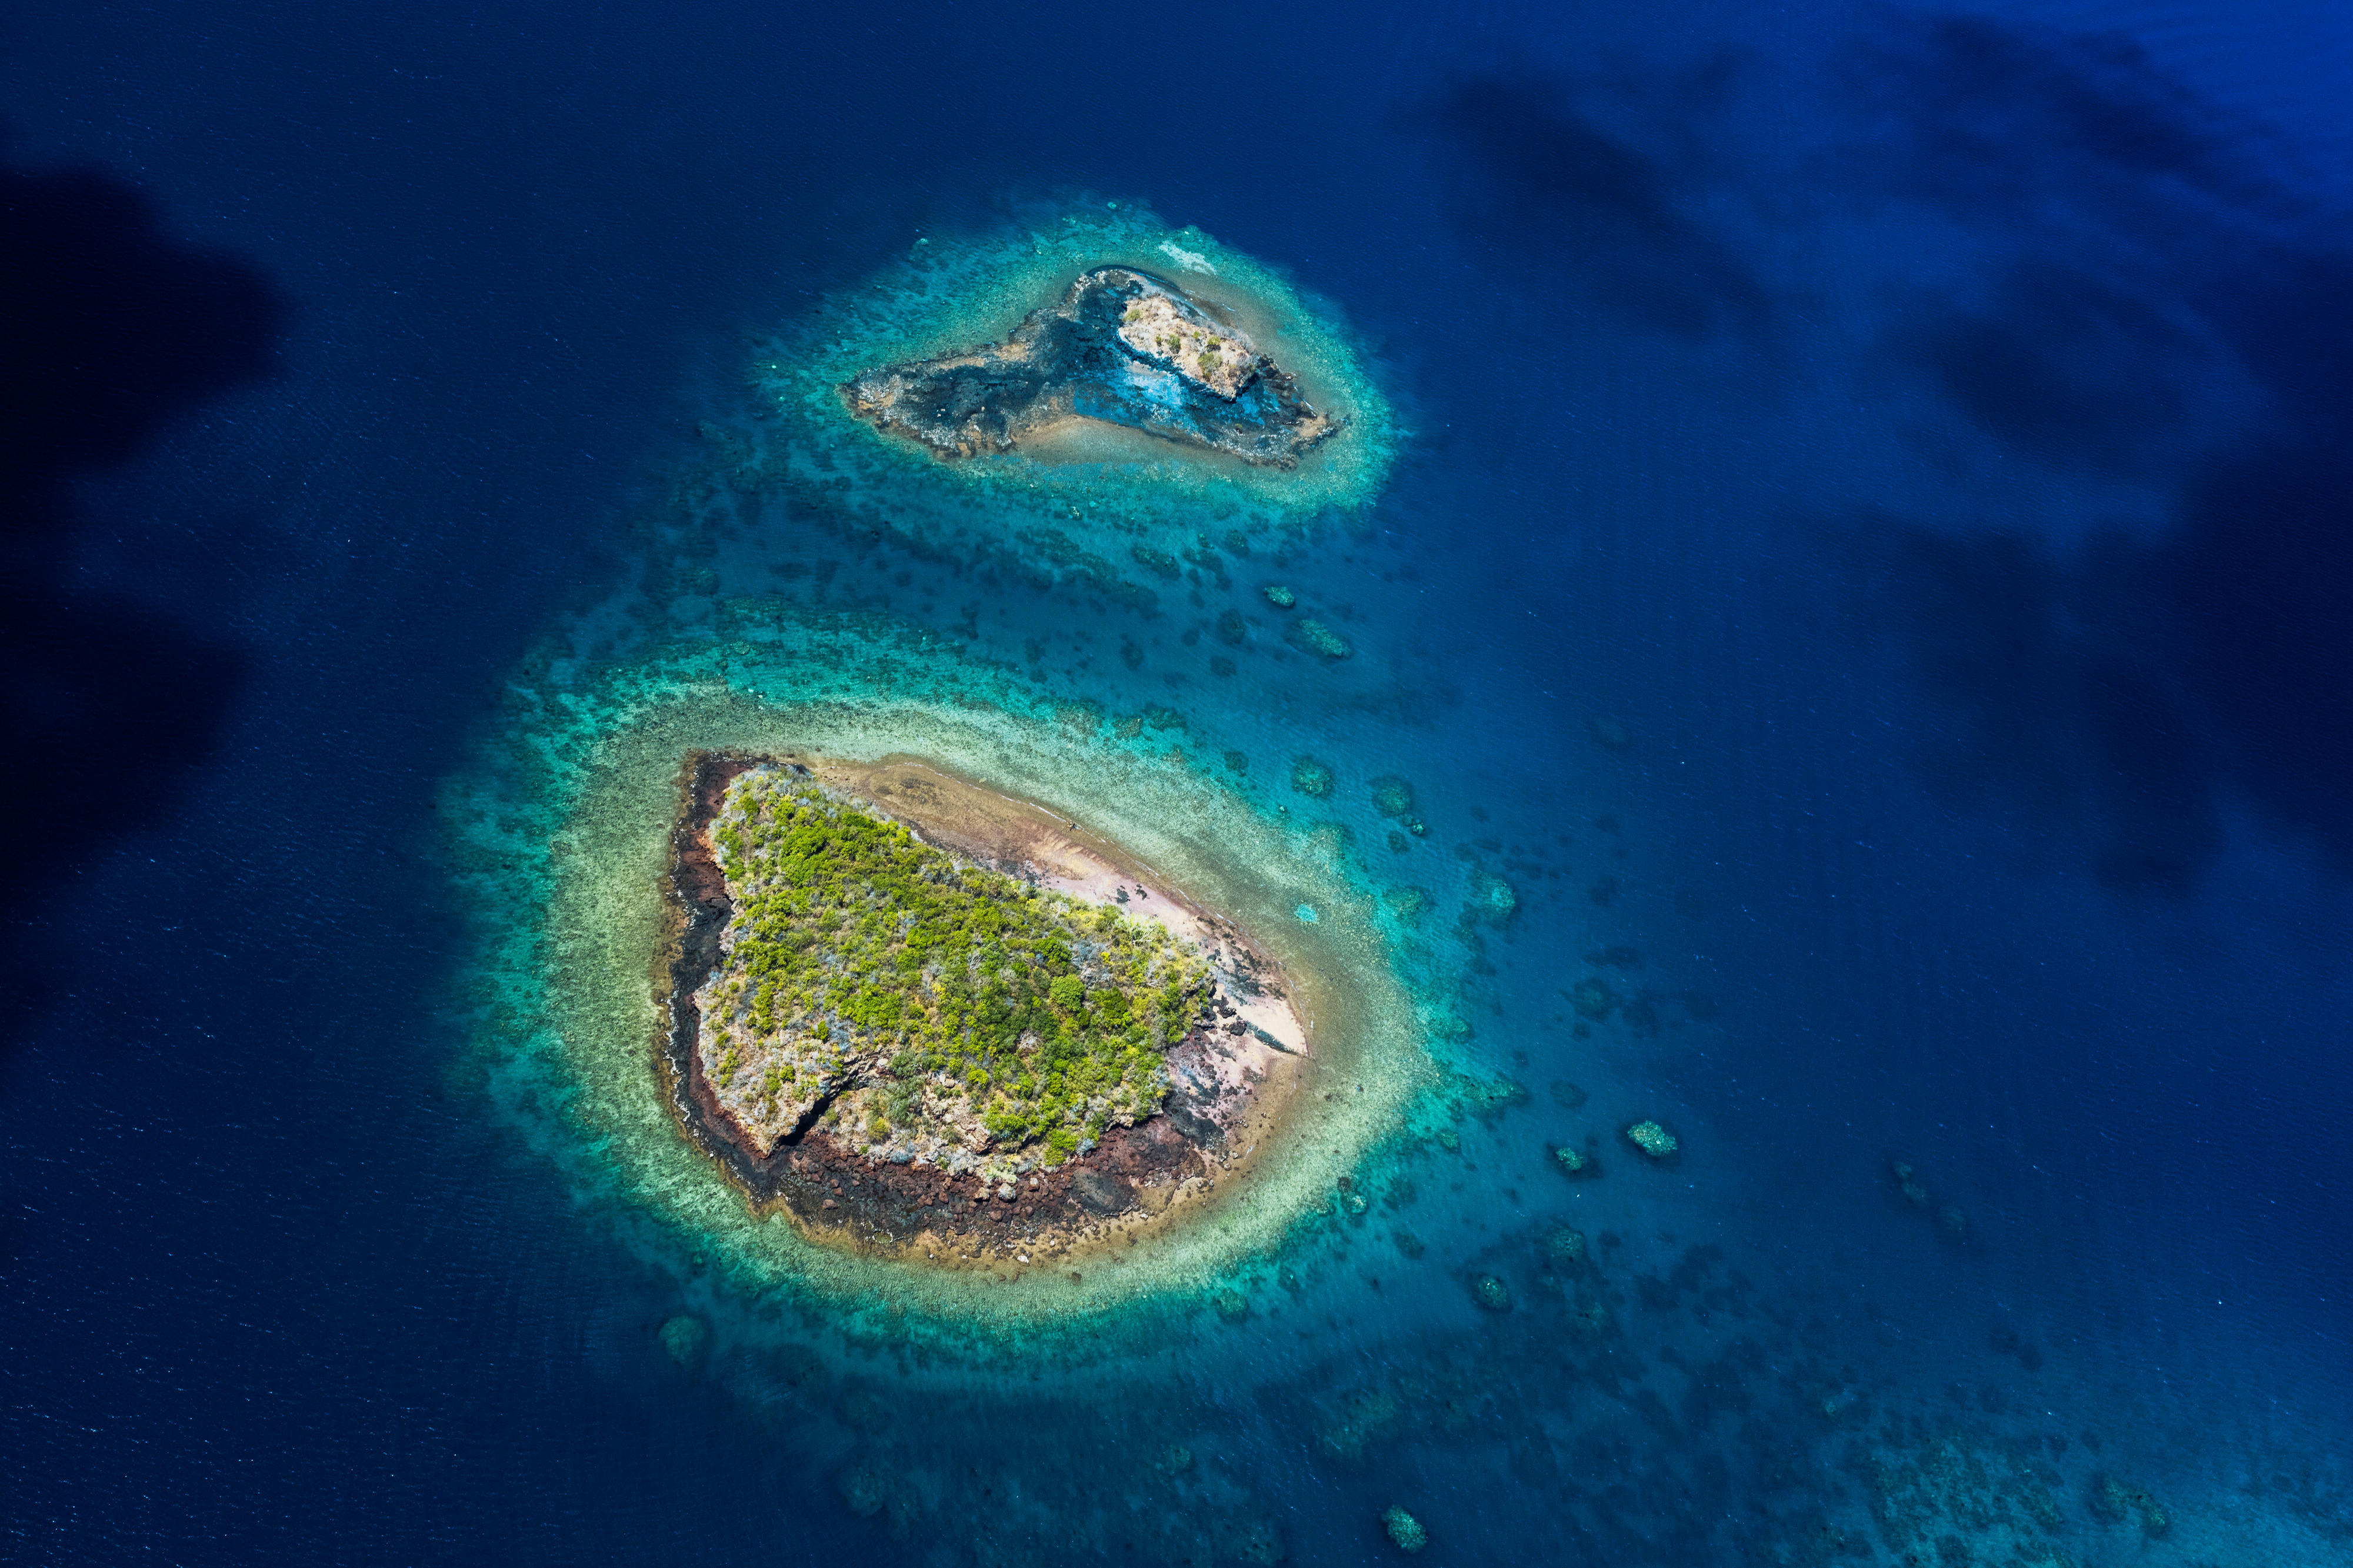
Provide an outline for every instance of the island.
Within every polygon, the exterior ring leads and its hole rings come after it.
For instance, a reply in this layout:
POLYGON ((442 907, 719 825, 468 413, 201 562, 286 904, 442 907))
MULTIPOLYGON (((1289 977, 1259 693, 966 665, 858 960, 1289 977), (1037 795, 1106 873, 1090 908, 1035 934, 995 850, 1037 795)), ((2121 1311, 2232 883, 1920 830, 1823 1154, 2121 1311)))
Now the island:
POLYGON ((1121 426, 1261 467, 1289 468, 1343 426, 1303 399, 1297 381, 1208 303, 1147 272, 1110 265, 1082 273, 1055 302, 1029 313, 1006 341, 936 358, 871 368, 838 388, 852 414, 885 431, 904 434, 940 454, 960 458, 1008 451, 1078 419, 1121 426))
POLYGON ((783 1206, 814 1239, 951 1265, 1071 1257, 1160 1224, 1246 1170, 1296 1080, 1310 1043, 1279 967, 1231 921, 1202 909, 1067 819, 915 760, 855 765, 816 755, 704 752, 687 757, 672 842, 665 1068, 680 1124, 757 1205, 783 1206))

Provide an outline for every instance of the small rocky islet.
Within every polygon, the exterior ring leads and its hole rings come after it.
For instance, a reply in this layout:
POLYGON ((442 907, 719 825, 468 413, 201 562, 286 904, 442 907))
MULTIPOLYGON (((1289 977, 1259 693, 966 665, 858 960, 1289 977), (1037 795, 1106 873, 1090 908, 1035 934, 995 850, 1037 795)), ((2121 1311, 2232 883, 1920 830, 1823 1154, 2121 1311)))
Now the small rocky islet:
POLYGON ((1211 304, 1136 268, 1111 266, 1084 272, 1070 284, 1059 300, 1030 312, 1004 342, 927 360, 884 365, 860 374, 839 389, 854 416, 955 458, 1008 453, 1050 429, 1078 419, 1130 428, 1196 449, 1219 453, 1253 466, 1289 469, 1344 426, 1306 402, 1297 380, 1211 304))
POLYGON ((1272 1111, 1264 1084, 1306 1046, 1278 976, 1233 926, 1160 891, 1152 915, 1153 892, 1070 843, 958 842, 954 795, 1013 805, 927 770, 900 770, 892 813, 797 761, 706 752, 688 760, 685 808, 673 836, 670 1022, 666 1055, 681 1124, 758 1204, 780 1203, 817 1234, 939 1259, 1060 1251, 1147 1220, 1213 1188, 1237 1165, 1236 1133, 1272 1111))

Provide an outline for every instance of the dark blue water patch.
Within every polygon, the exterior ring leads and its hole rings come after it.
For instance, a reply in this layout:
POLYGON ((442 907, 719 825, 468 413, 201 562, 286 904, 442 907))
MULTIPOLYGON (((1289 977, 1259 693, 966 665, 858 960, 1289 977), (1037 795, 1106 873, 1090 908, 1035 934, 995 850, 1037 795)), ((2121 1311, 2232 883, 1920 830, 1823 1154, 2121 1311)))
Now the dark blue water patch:
POLYGON ((11 604, 0 641, 0 721, 13 738, 0 794, 9 819, 23 825, 0 864, 0 902, 9 931, 1 963, 15 1006, 1 1027, 12 1037, 24 1022, 20 1010, 45 995, 44 960, 23 941, 26 907, 111 837, 166 820, 186 775, 213 754, 248 661, 233 640, 198 631, 164 606, 78 580, 74 568, 80 537, 99 521, 71 490, 78 479, 131 461, 171 424, 210 399, 272 372, 284 302, 263 276, 238 259, 175 244, 143 195, 103 170, 0 171, 0 252, 10 354, 0 389, 0 531, 7 553, 11 604), (106 750, 145 783, 107 814, 58 812, 54 790, 60 764, 106 750))
MULTIPOLYGON (((1771 298, 1734 246, 1683 210, 1702 178, 1605 128, 1567 84, 1549 79, 1469 74, 1448 84, 1408 121, 1428 129, 1465 239, 1489 259, 1520 277, 1581 279, 1592 297, 1649 327, 1685 336, 1704 336, 1721 328, 1754 332, 1769 321, 1771 298)), ((1650 85, 1665 90, 1637 109, 1655 133, 1664 121, 1704 123, 1730 79, 1725 60, 1712 68, 1650 85)))

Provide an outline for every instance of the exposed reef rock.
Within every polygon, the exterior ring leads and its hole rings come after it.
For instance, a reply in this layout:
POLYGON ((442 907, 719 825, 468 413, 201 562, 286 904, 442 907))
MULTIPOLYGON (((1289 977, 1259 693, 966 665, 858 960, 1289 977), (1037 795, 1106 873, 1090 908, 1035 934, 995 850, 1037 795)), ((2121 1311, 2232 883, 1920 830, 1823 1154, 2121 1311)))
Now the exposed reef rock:
POLYGON ((1031 312, 1004 342, 926 361, 882 366, 861 374, 839 389, 855 416, 955 458, 1008 452, 1029 437, 1072 419, 1095 420, 1229 455, 1254 465, 1287 468, 1341 427, 1302 398, 1297 382, 1236 328, 1221 321, 1212 307, 1140 270, 1111 266, 1084 273, 1071 284, 1060 301, 1031 312))

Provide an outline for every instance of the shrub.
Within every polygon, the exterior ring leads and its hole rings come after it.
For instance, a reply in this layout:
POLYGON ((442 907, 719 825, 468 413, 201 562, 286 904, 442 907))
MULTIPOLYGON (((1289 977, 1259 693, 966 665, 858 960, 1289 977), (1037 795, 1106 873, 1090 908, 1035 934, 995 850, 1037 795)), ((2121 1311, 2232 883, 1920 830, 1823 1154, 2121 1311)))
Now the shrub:
POLYGON ((733 781, 711 837, 733 847, 723 868, 734 913, 729 954, 705 991, 705 1047, 723 1100, 742 1068, 753 1068, 751 1088, 786 1110, 785 1089, 797 1085, 806 1105, 819 1092, 854 1087, 888 1073, 888 1112, 875 1110, 868 1131, 877 1138, 972 1108, 993 1138, 1017 1144, 1039 1137, 1066 1156, 1103 1124, 1087 1102, 1100 1097, 1125 1122, 1156 1111, 1166 1087, 1157 1043, 1182 1040, 1201 1013, 1208 965, 1158 924, 1029 888, 1012 877, 967 864, 815 784, 763 766, 733 781))

